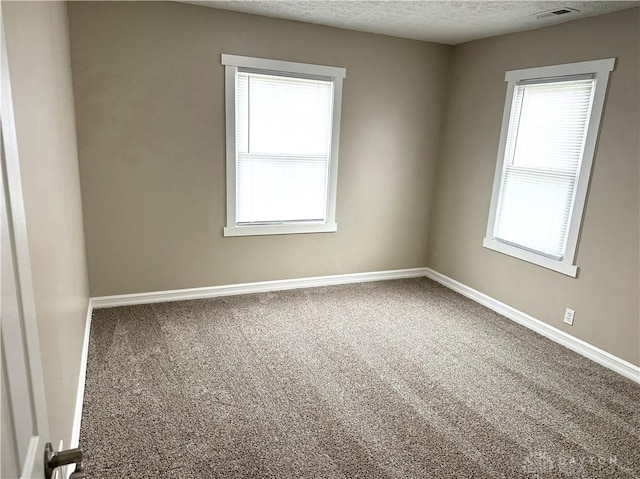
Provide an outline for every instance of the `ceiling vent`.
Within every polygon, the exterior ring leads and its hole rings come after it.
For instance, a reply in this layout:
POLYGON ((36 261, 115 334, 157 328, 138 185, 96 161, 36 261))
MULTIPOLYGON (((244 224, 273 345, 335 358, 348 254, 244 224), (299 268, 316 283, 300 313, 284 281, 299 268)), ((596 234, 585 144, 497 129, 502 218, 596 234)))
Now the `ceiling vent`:
POLYGON ((538 19, 542 19, 549 18, 566 15, 574 15, 580 12, 576 9, 565 7, 561 7, 563 8, 558 8, 538 13, 532 14, 538 19))

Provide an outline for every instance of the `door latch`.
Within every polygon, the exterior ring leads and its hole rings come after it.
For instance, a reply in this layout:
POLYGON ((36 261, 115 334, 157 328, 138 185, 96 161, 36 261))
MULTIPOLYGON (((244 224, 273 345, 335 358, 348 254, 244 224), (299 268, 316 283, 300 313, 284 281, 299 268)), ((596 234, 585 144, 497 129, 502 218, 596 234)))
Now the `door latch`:
POLYGON ((76 469, 69 479, 84 479, 85 475, 83 465, 83 452, 81 448, 72 449, 61 451, 54 451, 51 443, 50 442, 45 445, 44 460, 44 465, 45 479, 52 479, 54 470, 59 467, 71 464, 76 464, 76 469))

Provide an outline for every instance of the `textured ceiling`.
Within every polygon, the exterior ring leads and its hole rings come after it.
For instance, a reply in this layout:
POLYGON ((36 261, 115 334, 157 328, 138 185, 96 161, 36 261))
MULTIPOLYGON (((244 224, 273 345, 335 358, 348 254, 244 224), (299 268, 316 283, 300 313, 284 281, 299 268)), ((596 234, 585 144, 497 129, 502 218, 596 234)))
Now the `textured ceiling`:
POLYGON ((215 8, 325 25, 355 30, 449 44, 456 44, 472 40, 560 23, 584 17, 597 15, 640 5, 638 1, 447 1, 384 0, 380 1, 350 0, 282 0, 260 1, 253 0, 217 1, 187 1, 183 2, 215 8), (542 19, 536 18, 535 14, 567 6, 579 12, 542 19))

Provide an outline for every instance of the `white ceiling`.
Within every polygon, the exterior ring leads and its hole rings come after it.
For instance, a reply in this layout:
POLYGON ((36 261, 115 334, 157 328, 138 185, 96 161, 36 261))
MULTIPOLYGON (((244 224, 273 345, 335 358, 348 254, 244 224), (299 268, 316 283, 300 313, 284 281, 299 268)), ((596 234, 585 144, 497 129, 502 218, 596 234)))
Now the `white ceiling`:
POLYGON ((187 1, 183 2, 221 9, 338 27, 348 29, 441 43, 454 44, 507 33, 528 30, 590 16, 598 15, 640 5, 640 1, 486 1, 382 0, 375 1, 361 0, 272 0, 268 1, 250 0, 214 0, 210 1, 187 1), (564 7, 575 9, 579 12, 542 19, 536 18, 535 14, 564 7))

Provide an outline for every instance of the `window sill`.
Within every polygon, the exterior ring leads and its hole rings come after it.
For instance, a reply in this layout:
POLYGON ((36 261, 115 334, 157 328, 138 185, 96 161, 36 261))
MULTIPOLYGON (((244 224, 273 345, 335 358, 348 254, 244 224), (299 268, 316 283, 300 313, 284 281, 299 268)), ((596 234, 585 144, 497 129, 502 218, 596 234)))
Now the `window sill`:
POLYGON ((236 226, 224 227, 223 237, 246 236, 274 235, 289 234, 325 233, 337 232, 337 223, 308 223, 306 224, 263 225, 236 226))
POLYGON ((550 258, 497 241, 493 239, 485 238, 483 241, 483 247, 514 257, 545 268, 553 270, 574 278, 577 276, 578 267, 568 263, 554 260, 550 258))

